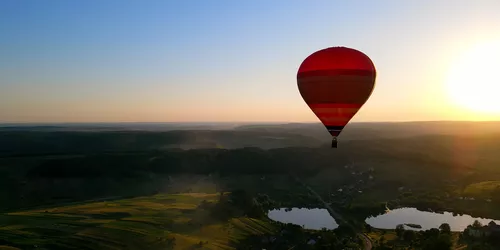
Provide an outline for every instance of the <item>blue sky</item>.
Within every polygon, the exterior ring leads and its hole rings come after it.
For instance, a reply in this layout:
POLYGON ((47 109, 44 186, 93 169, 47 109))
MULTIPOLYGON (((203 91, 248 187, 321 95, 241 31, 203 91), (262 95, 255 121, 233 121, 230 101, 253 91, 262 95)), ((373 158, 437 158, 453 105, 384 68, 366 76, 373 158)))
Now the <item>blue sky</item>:
POLYGON ((450 66, 464 51, 480 42, 500 39, 500 1, 453 1, 453 6, 447 1, 266 1, 262 0, 248 1, 111 1, 29 1, 5 0, 0 2, 0 122, 86 122, 155 121, 279 121, 291 122, 318 121, 301 98, 296 85, 296 71, 302 60, 314 51, 327 47, 340 45, 359 49, 372 58, 378 71, 377 86, 370 99, 356 117, 357 121, 477 119, 495 119, 500 116, 479 116, 446 100, 446 91, 443 86, 450 66))

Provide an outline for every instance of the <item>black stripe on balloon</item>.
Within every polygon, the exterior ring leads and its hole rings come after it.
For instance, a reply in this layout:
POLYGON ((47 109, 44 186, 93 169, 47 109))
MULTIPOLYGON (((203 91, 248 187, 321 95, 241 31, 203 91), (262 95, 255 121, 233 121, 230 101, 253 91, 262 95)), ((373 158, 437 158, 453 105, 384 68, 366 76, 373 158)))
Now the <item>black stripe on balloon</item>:
POLYGON ((339 131, 343 129, 345 127, 343 126, 324 126, 326 127, 328 131, 339 131))
POLYGON ((329 131, 330 134, 335 137, 338 136, 340 136, 338 135, 342 132, 340 131, 329 131))

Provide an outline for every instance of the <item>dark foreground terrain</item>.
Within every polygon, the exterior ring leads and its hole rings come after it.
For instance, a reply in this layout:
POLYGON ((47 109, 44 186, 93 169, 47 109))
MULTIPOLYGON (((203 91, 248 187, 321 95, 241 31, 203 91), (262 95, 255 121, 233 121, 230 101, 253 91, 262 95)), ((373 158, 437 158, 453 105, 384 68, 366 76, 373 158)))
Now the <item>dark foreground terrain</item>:
MULTIPOLYGON (((392 208, 410 206, 425 210, 465 213, 473 216, 500 219, 500 123, 440 122, 352 124, 341 136, 338 150, 329 148, 329 136, 319 124, 251 125, 198 125, 188 128, 162 124, 100 125, 2 126, 0 132, 0 245, 24 249, 65 249, 72 248, 107 249, 140 248, 147 245, 149 249, 263 249, 333 249, 362 249, 367 247, 358 234, 362 232, 368 233, 364 218, 385 212, 386 205, 392 208), (265 215, 268 209, 283 207, 323 207, 325 201, 346 220, 337 230, 312 231, 271 221, 265 215), (306 244, 312 237, 318 242, 314 245, 306 244), (314 190, 323 200, 318 199, 310 190, 314 190)), ((444 241, 445 236, 431 232, 406 241, 392 230, 370 230, 373 247, 383 249, 406 247, 418 249, 441 249, 427 238, 444 241), (386 235, 385 240, 379 241, 381 234, 386 235)), ((458 242, 459 235, 453 234, 450 247, 475 246, 480 243, 458 242)), ((480 250, 492 245, 482 244, 480 250)))

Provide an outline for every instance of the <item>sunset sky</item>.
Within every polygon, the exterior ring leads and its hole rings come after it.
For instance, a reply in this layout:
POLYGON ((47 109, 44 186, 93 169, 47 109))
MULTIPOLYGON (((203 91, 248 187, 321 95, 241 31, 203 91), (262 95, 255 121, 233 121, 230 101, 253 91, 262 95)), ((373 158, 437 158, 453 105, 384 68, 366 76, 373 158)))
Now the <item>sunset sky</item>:
POLYGON ((297 0, 212 1, 174 0, 143 1, 103 0, 69 1, 62 0, 35 1, 2 0, 0 4, 0 122, 142 122, 239 121, 314 122, 318 121, 303 101, 297 89, 296 74, 301 61, 314 51, 333 46, 346 46, 360 50, 371 58, 378 72, 375 91, 353 121, 473 120, 500 120, 500 77, 496 76, 500 69, 500 0, 424 0, 420 1, 384 0, 371 1, 297 0))

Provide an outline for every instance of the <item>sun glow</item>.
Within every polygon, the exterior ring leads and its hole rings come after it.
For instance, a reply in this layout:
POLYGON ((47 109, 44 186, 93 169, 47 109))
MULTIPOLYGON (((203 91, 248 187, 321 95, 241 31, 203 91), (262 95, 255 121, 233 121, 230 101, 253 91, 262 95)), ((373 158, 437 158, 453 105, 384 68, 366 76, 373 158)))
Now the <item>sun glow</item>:
POLYGON ((479 44, 468 51, 452 66, 447 79, 447 91, 452 101, 462 107, 478 113, 489 114, 500 114, 500 40, 479 44))

